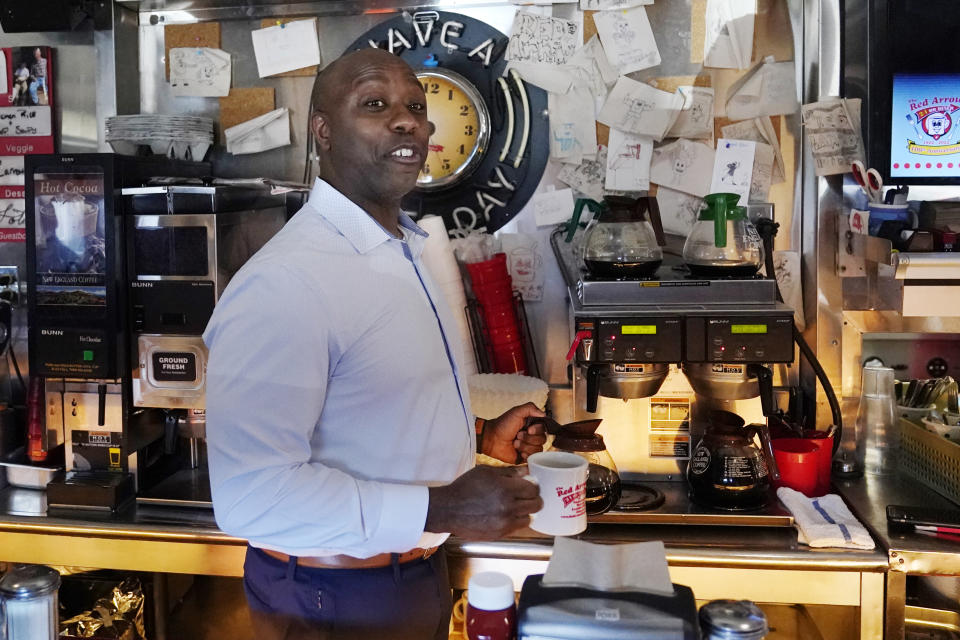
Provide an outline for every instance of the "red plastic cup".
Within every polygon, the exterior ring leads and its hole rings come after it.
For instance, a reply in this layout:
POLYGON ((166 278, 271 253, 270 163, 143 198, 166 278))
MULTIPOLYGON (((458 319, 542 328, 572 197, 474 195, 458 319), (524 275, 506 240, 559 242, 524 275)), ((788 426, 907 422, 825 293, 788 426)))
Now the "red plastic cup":
POLYGON ((525 374, 527 366, 522 343, 519 341, 509 343, 496 345, 492 346, 493 356, 493 365, 495 373, 518 373, 525 374))
POLYGON ((817 496, 825 495, 830 492, 833 451, 833 437, 828 435, 826 431, 820 431, 808 430, 804 432, 804 439, 808 440, 815 443, 820 447, 818 459, 818 477, 817 496))
POLYGON ((520 332, 516 326, 505 326, 507 327, 494 328, 488 329, 488 334, 492 345, 494 349, 502 345, 510 345, 520 341, 520 332))
POLYGON ((781 438, 772 441, 773 450, 776 463, 780 473, 780 486, 786 486, 801 492, 808 497, 818 497, 818 466, 820 455, 820 446, 810 439, 798 438, 781 438))
POLYGON ((489 260, 466 264, 467 270, 470 276, 471 282, 474 286, 509 278, 506 262, 506 253, 497 253, 489 260))
POLYGON ((511 281, 507 280, 487 285, 474 286, 474 294, 477 300, 482 304, 486 306, 505 304, 512 304, 513 298, 513 291, 511 281))
POLYGON ((489 330, 505 327, 517 327, 517 318, 514 306, 512 301, 508 304, 487 305, 483 306, 483 318, 485 323, 489 330))

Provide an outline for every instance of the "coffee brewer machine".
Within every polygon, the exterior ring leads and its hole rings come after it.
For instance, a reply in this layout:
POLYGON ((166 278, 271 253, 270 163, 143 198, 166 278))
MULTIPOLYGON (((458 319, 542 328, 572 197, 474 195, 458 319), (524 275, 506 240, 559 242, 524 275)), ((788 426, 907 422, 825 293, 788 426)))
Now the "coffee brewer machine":
POLYGON ((574 419, 598 418, 598 397, 633 399, 656 395, 676 364, 682 369, 697 397, 686 420, 667 420, 672 405, 667 400, 651 402, 647 420, 638 420, 637 451, 630 452, 632 459, 641 461, 626 472, 637 479, 681 481, 697 437, 696 414, 706 415, 708 409, 729 408, 729 401, 760 396, 760 387, 769 385, 772 375, 765 364, 793 362, 793 310, 777 300, 775 282, 752 274, 744 277, 695 277, 677 256, 666 254, 662 265, 649 278, 604 278, 584 268, 576 237, 565 243, 563 226, 552 235, 551 243, 569 291, 572 345, 569 355, 573 365, 574 419))
POLYGON ((30 374, 44 377, 47 430, 58 429, 64 434, 66 477, 47 486, 49 505, 112 509, 138 490, 143 496, 170 494, 188 504, 209 504, 209 484, 204 474, 202 410, 206 355, 200 336, 221 291, 237 268, 284 224, 285 200, 260 189, 203 186, 199 179, 210 174, 209 164, 98 154, 28 156, 26 160, 28 310, 30 374), (197 186, 146 187, 156 175, 181 183, 196 182, 197 186), (184 491, 165 491, 164 482, 184 469, 188 478, 176 486, 184 491))
POLYGON ((123 189, 120 195, 128 218, 127 233, 131 350, 134 364, 131 379, 133 407, 161 409, 164 438, 154 469, 141 485, 137 503, 210 506, 210 498, 205 451, 205 383, 207 351, 201 336, 223 290, 240 267, 282 227, 286 219, 285 200, 262 189, 232 186, 166 185, 123 189))

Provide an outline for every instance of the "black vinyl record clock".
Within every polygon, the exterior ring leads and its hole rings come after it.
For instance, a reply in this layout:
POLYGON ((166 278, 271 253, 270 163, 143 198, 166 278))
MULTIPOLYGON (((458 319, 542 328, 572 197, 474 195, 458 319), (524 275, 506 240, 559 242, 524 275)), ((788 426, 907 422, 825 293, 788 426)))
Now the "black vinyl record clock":
POLYGON ((525 82, 515 71, 503 75, 508 38, 490 25, 460 14, 437 11, 424 11, 413 14, 405 14, 384 22, 369 30, 348 47, 348 51, 371 46, 382 48, 404 59, 417 73, 426 93, 431 133, 427 158, 414 190, 403 200, 403 208, 417 217, 432 214, 442 216, 449 231, 455 234, 475 230, 495 231, 508 222, 526 204, 539 183, 549 155, 547 92, 525 82))

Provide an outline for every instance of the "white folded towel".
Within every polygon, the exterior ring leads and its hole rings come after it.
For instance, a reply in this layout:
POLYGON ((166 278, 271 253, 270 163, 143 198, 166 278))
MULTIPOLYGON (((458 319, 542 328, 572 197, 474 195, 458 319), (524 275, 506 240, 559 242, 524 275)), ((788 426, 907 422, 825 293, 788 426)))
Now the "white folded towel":
POLYGON ((875 543, 868 532, 853 515, 838 495, 830 494, 817 498, 809 498, 797 491, 786 487, 782 487, 777 490, 777 495, 793 516, 799 532, 798 539, 801 543, 814 547, 838 547, 862 549, 875 549, 875 543))

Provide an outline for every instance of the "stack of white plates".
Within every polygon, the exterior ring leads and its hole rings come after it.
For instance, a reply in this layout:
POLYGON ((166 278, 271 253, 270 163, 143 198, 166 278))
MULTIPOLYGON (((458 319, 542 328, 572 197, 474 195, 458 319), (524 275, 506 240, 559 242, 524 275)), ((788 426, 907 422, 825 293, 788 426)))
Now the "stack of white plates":
POLYGON ((213 141, 213 120, 209 118, 190 116, 176 116, 157 114, 141 114, 109 117, 105 123, 105 139, 117 153, 124 155, 137 155, 143 145, 149 147, 153 153, 174 159, 202 161, 213 141))

